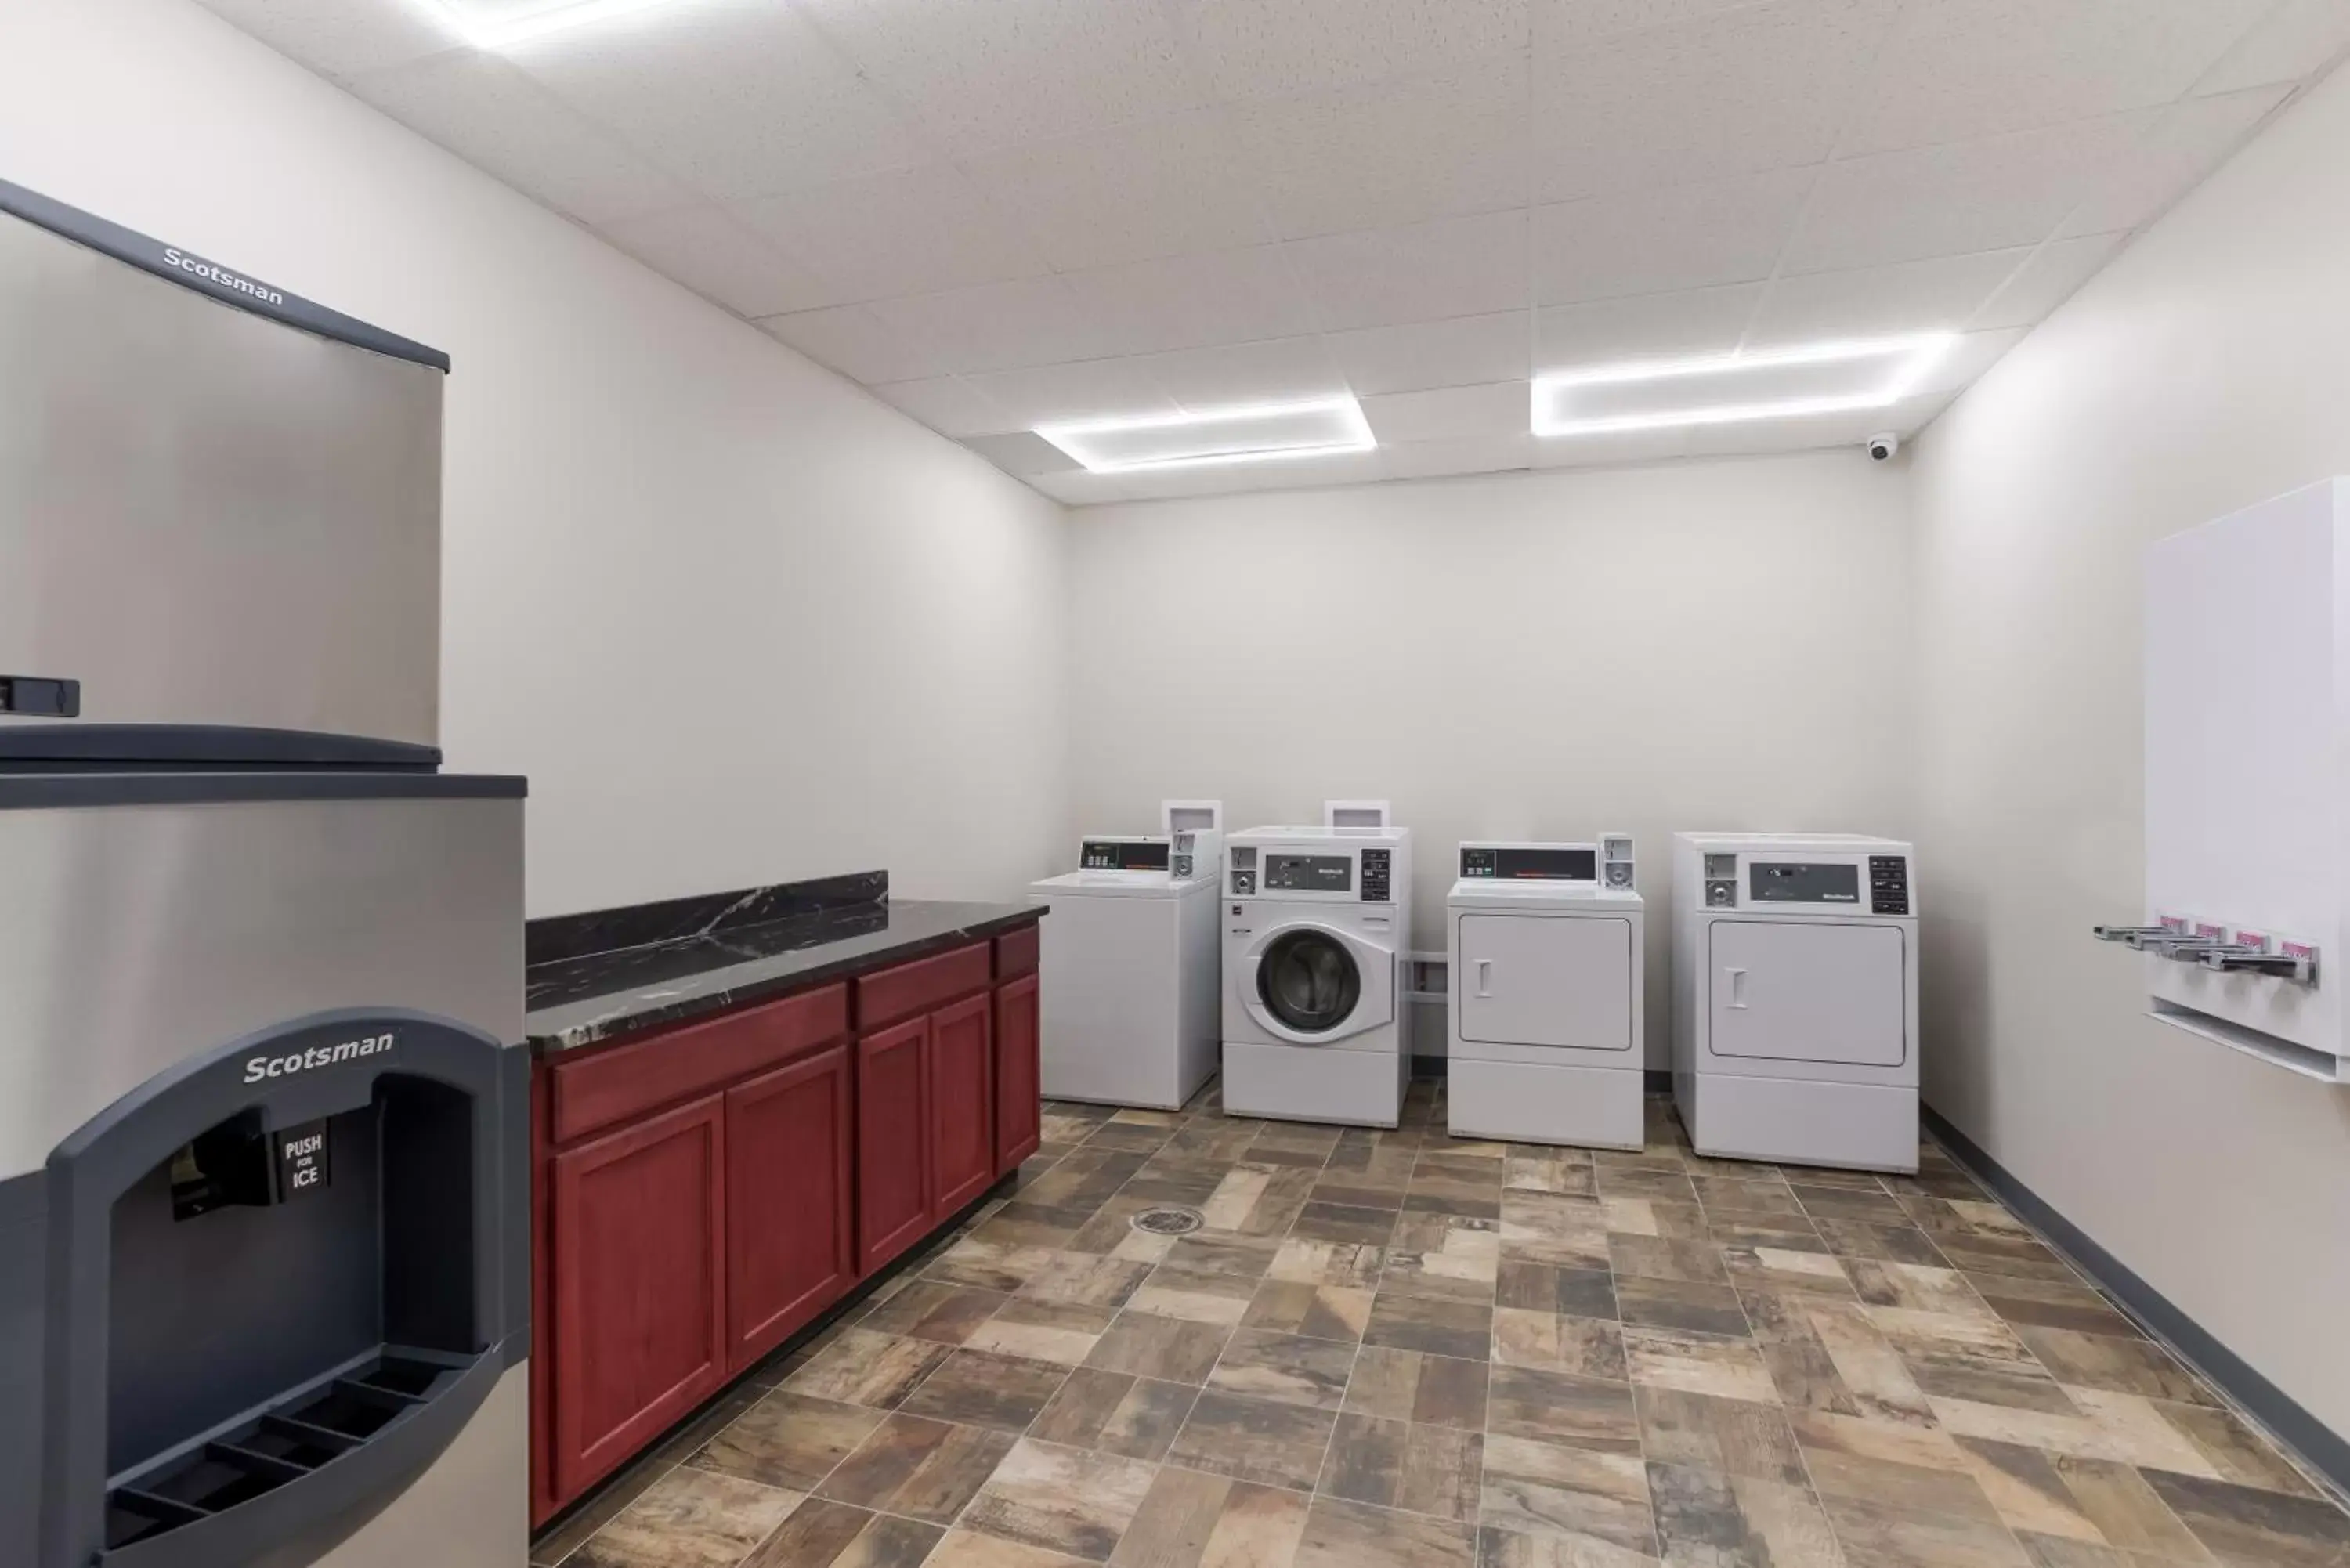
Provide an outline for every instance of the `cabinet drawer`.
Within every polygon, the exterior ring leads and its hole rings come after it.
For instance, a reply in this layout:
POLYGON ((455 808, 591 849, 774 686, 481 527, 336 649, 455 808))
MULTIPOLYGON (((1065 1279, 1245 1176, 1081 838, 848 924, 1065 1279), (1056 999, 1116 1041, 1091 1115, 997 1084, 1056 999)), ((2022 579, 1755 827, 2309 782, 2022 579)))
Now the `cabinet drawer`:
POLYGON ((861 977, 856 980, 858 1028, 867 1033, 926 1012, 991 985, 993 966, 990 945, 983 941, 861 977))
POLYGON ((841 1037, 847 1033, 847 986, 837 983, 611 1049, 575 1063, 559 1062, 551 1067, 551 1134, 559 1144, 684 1098, 704 1094, 841 1037))
POLYGON ((1040 950, 1040 925, 1032 924, 1023 929, 997 937, 994 940, 995 962, 995 978, 1000 981, 1033 972, 1038 968, 1040 950))

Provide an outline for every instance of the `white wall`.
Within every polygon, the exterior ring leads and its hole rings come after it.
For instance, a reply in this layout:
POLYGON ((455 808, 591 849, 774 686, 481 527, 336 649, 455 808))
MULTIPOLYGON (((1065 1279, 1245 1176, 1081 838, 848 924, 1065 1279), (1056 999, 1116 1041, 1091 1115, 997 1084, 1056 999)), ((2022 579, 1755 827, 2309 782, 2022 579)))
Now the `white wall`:
POLYGON ((1927 916, 1927 1097, 1980 1144, 2227 1345, 2339 1432, 2350 1433, 2350 1356, 2343 1353, 2341 1314, 2350 1286, 2342 1195, 2350 1185, 2350 1097, 2144 1020, 2137 960, 2089 940, 2089 925, 2141 915, 2140 552, 2147 542, 2350 466, 2350 80, 2340 73, 2285 114, 2023 342, 1924 435, 1918 448, 1921 846, 1927 916))
POLYGON ((266 50, 184 0, 9 0, 0 48, 0 175, 447 350, 443 740, 452 767, 531 775, 529 905, 534 915, 886 865, 901 893, 1006 896, 1065 855, 1065 516, 1060 507, 266 50))
POLYGON ((1856 451, 1659 468, 1522 474, 1089 508, 1074 516, 1074 802, 1083 830, 1148 830, 1162 796, 1222 796, 1230 826, 1318 819, 1324 797, 1389 798, 1415 836, 1415 944, 1442 950, 1441 907, 1461 838, 1589 838, 1616 828, 1633 832, 1650 915, 1650 1064, 1666 1064, 1669 834, 1696 828, 1905 832, 1912 782, 1907 483, 1856 451))

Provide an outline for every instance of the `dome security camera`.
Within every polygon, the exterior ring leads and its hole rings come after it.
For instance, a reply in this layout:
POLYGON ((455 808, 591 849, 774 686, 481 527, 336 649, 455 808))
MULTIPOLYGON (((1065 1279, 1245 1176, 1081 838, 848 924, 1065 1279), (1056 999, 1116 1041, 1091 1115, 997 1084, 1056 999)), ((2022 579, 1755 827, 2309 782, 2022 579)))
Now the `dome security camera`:
POLYGON ((1886 462, 1893 458, 1899 449, 1900 439, 1898 433, 1889 431, 1874 434, 1868 438, 1866 446, 1868 456, 1875 462, 1886 462))

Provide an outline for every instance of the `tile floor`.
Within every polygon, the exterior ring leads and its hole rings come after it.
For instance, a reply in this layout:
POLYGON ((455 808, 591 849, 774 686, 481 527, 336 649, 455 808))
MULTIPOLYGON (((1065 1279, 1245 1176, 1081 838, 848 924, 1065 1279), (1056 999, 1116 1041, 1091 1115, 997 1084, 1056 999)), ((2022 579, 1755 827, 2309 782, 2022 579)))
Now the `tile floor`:
POLYGON ((1700 1158, 1661 1101, 1640 1154, 1588 1153, 1449 1139, 1437 1085, 1418 1085, 1402 1130, 1376 1132, 1225 1118, 1210 1102, 1178 1115, 1051 1106, 1045 1147, 1002 1200, 817 1340, 760 1373, 538 1545, 541 1568, 2159 1568, 2166 1564, 2350 1565, 2350 1516, 1935 1148, 1912 1179, 1700 1158), (1199 1208, 1206 1228, 1179 1240, 1135 1231, 1130 1217, 1157 1203, 1199 1208))

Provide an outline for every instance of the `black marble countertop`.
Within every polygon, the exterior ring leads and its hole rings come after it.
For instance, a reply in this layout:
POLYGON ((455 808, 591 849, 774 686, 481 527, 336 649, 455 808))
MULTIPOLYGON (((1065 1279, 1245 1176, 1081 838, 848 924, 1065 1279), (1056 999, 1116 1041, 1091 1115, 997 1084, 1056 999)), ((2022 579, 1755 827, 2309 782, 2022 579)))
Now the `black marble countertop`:
POLYGON ((757 924, 730 926, 660 941, 535 963, 526 971, 525 1035, 535 1053, 552 1054, 760 1000, 889 962, 901 961, 1016 929, 1043 916, 1044 905, 883 899, 810 911, 757 924))

